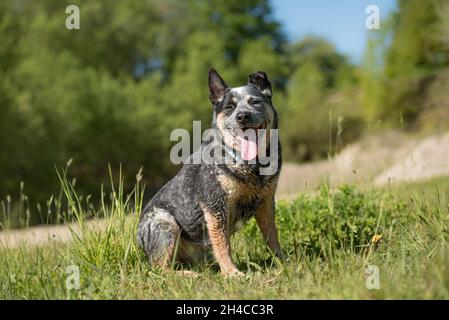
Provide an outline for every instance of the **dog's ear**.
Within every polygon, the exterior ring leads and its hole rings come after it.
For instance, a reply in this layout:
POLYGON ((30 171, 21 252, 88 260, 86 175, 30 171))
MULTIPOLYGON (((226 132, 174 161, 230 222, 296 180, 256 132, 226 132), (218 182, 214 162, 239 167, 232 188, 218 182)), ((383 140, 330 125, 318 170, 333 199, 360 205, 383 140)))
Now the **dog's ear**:
POLYGON ((254 73, 249 75, 248 84, 251 84, 257 87, 263 94, 268 96, 270 97, 272 96, 272 92, 271 83, 268 78, 265 72, 261 71, 258 71, 254 73))
POLYGON ((210 68, 208 74, 209 93, 210 92, 209 98, 210 100, 213 104, 221 102, 224 98, 225 91, 227 88, 227 86, 223 79, 220 76, 216 70, 212 68, 210 68))

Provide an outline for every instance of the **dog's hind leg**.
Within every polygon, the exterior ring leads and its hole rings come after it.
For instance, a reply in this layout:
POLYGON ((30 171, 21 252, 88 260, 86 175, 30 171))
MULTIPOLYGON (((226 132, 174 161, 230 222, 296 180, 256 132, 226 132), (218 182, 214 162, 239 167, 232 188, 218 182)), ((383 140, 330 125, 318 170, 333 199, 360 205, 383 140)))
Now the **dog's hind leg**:
POLYGON ((173 216, 166 210, 158 208, 154 208, 153 210, 145 213, 140 222, 138 228, 138 243, 143 248, 150 263, 164 267, 168 267, 170 263, 174 262, 178 241, 180 234, 180 228, 173 216))

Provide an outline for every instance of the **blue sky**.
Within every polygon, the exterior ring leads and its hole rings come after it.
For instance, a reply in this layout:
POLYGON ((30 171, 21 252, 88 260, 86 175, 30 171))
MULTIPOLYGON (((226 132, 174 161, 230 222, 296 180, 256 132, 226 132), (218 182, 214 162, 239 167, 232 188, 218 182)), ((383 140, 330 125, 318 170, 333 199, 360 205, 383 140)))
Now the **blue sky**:
POLYGON ((270 0, 272 5, 274 15, 277 20, 282 23, 283 29, 289 40, 298 40, 309 34, 322 36, 331 41, 339 51, 349 56, 354 63, 360 62, 364 52, 367 36, 367 32, 374 32, 366 30, 365 23, 367 16, 365 9, 368 5, 373 4, 378 6, 380 10, 381 28, 382 26, 382 20, 387 17, 390 12, 396 8, 396 0, 270 0))

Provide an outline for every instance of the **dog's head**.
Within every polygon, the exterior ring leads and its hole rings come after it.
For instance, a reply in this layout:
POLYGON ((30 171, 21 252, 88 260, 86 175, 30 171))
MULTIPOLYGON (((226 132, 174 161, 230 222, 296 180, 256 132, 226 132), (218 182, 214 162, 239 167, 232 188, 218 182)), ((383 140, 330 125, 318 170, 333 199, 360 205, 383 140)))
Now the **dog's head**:
POLYGON ((272 91, 271 84, 266 74, 260 70, 250 75, 247 84, 243 86, 232 88, 227 86, 216 70, 210 68, 208 77, 209 83, 210 99, 214 108, 214 124, 219 131, 223 142, 229 147, 240 153, 245 160, 253 160, 263 150, 259 150, 260 146, 261 132, 266 132, 265 138, 268 146, 269 138, 267 139, 271 129, 277 129, 277 114, 272 104, 272 91))

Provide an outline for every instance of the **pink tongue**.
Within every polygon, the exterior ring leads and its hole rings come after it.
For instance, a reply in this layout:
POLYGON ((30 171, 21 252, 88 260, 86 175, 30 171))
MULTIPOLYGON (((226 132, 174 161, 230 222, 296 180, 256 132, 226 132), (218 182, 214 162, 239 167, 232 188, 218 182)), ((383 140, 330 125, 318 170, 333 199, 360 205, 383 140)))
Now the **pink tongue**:
POLYGON ((252 160, 257 157, 258 149, 257 142, 255 137, 248 137, 247 140, 243 137, 241 137, 241 157, 246 161, 252 160))

